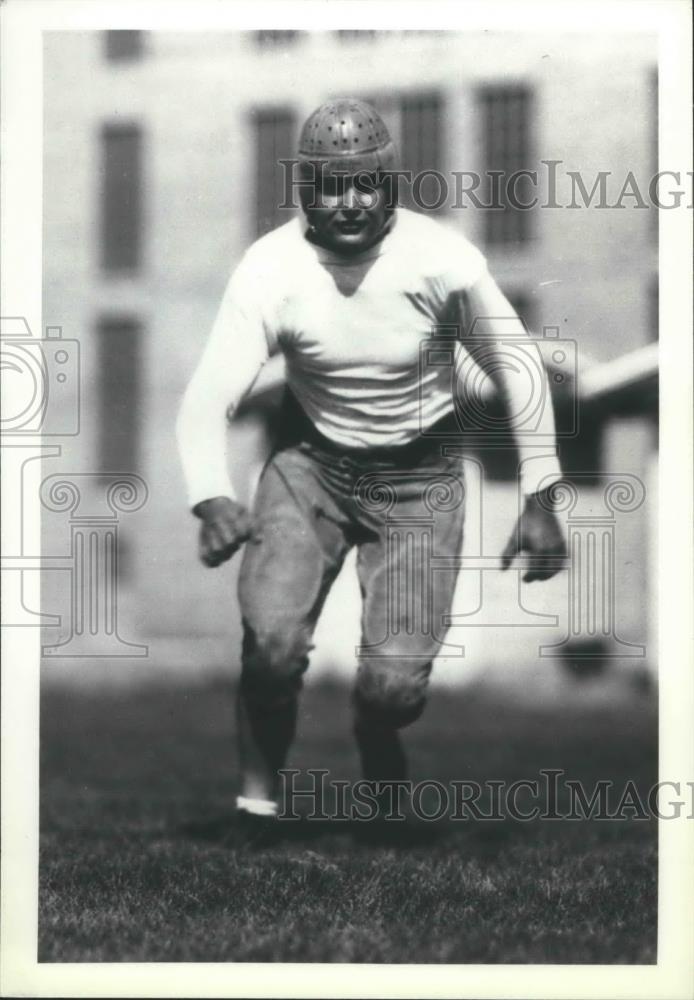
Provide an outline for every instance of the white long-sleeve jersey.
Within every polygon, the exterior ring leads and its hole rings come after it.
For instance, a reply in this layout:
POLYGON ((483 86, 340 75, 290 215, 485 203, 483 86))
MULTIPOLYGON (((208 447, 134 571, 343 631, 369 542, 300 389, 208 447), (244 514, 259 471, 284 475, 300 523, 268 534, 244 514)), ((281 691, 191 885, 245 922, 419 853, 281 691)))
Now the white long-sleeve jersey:
MULTIPOLYGON (((484 255, 459 233, 426 216, 399 208, 389 232, 377 245, 349 259, 316 246, 307 239, 302 219, 297 218, 261 238, 247 250, 228 283, 206 348, 186 392, 177 421, 178 442, 191 506, 212 496, 235 496, 226 467, 227 413, 238 405, 268 358, 277 351, 285 354, 287 384, 319 432, 339 445, 353 449, 402 445, 452 411, 455 404, 451 364, 428 364, 433 334, 450 313, 452 299, 461 298, 486 317, 514 315, 488 273, 484 255)), ((560 477, 554 442, 554 419, 545 381, 537 390, 547 397, 529 438, 525 427, 518 437, 523 492, 532 493, 560 477)), ((526 387, 500 366, 504 389, 517 410, 527 409, 526 387)), ((488 318, 476 324, 476 334, 491 342, 509 329, 488 318)))

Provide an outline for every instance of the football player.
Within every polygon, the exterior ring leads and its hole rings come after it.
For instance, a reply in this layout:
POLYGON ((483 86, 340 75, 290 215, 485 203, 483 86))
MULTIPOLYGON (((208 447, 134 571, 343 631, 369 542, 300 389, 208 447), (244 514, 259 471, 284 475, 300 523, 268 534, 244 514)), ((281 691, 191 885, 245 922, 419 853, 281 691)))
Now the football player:
MULTIPOLYGON (((517 439, 523 508, 502 558, 504 568, 523 550, 534 558, 525 580, 543 580, 554 575, 566 551, 563 533, 547 491, 561 477, 554 444, 540 451, 519 433, 527 394, 526 378, 504 360, 505 319, 515 314, 489 272, 484 255, 460 233, 425 214, 398 207, 392 181, 397 158, 388 130, 374 108, 357 99, 336 99, 317 108, 302 128, 298 153, 302 214, 257 240, 246 251, 228 282, 208 343, 183 400, 176 431, 192 510, 200 522, 200 558, 209 567, 219 566, 245 544, 238 585, 243 630, 238 716, 242 781, 236 808, 246 816, 274 817, 278 810, 278 776, 294 736, 298 694, 309 660, 313 631, 329 590, 349 550, 355 546, 363 610, 353 701, 355 734, 365 779, 375 782, 403 780, 408 772, 398 731, 422 713, 433 659, 439 649, 456 581, 456 571, 425 573, 427 552, 457 557, 463 540, 464 492, 460 458, 446 454, 440 445, 456 422, 450 367, 421 367, 419 346, 455 314, 475 325, 475 343, 483 343, 517 439), (228 476, 226 456, 227 413, 237 407, 268 358, 279 351, 285 356, 287 391, 283 428, 291 427, 263 469, 252 514, 238 502, 228 476), (398 521, 413 526, 410 540, 387 529, 398 521)), ((544 406, 536 432, 543 441, 555 441, 551 403, 544 406)))

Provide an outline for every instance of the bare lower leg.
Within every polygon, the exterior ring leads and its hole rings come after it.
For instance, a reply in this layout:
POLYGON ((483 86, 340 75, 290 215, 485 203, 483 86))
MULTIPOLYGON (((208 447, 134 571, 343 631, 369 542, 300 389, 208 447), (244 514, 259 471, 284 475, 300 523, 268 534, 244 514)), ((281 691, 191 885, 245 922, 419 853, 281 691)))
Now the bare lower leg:
POLYGON ((279 782, 278 771, 283 767, 295 733, 297 709, 296 699, 269 711, 262 710, 248 701, 239 690, 237 701, 238 734, 241 770, 241 795, 248 798, 263 799, 276 802, 279 794, 279 782))

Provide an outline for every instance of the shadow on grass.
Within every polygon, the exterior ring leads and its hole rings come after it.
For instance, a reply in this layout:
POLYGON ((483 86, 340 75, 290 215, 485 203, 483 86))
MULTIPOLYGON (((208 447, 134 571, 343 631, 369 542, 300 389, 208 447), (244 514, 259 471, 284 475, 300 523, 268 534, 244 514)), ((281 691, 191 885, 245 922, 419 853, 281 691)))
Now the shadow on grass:
MULTIPOLYGON (((427 821, 410 817, 406 820, 368 820, 300 817, 295 820, 278 820, 273 823, 273 832, 266 842, 276 846, 281 845, 319 849, 323 846, 330 849, 348 840, 355 845, 392 848, 405 851, 417 848, 439 848, 461 851, 467 859, 492 860, 512 847, 519 848, 531 841, 537 842, 542 823, 525 823, 510 819, 498 820, 455 820, 448 818, 427 821)), ((236 811, 226 811, 217 815, 185 821, 171 831, 172 838, 235 850, 254 843, 239 826, 236 811)), ((260 837, 259 846, 266 846, 260 837)))
MULTIPOLYGON (((441 822, 417 823, 394 820, 389 821, 345 819, 313 818, 302 816, 295 820, 275 820, 272 824, 272 834, 268 839, 275 845, 319 846, 326 841, 349 837, 356 844, 405 848, 432 846, 441 842, 449 832, 447 825, 441 822)), ((174 834, 184 838, 235 849, 253 840, 239 825, 236 813, 225 813, 205 820, 193 820, 180 825, 174 834)))

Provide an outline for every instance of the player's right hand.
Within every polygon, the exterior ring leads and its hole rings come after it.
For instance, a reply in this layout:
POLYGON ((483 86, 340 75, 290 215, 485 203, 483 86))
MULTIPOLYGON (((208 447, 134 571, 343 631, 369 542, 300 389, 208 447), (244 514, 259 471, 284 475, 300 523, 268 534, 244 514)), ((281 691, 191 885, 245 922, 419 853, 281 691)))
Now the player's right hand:
POLYGON ((231 558, 244 542, 251 538, 256 537, 251 516, 245 507, 228 497, 217 497, 197 503, 192 512, 201 520, 199 539, 199 553, 201 561, 209 567, 215 567, 231 558))

